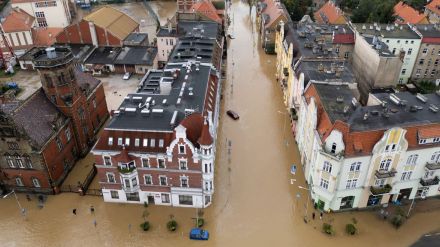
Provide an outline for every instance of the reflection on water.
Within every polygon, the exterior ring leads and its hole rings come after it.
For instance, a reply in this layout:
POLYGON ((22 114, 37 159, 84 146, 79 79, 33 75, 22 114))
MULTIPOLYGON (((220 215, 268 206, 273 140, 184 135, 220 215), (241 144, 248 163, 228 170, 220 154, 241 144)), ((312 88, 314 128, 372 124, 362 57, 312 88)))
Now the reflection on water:
POLYGON ((224 84, 221 122, 219 130, 216 171, 216 191, 213 205, 205 211, 206 227, 212 236, 208 242, 188 241, 188 233, 193 224, 196 211, 192 209, 135 205, 104 203, 100 197, 80 197, 75 194, 63 194, 49 197, 44 209, 38 209, 36 200, 26 201, 24 195, 20 196, 20 201, 28 210, 28 221, 21 219, 14 197, 0 200, 0 240, 2 246, 27 246, 31 245, 48 246, 183 246, 329 246, 405 246, 417 239, 420 234, 439 227, 438 220, 440 215, 439 211, 414 215, 398 232, 387 223, 381 221, 371 212, 353 212, 324 215, 323 221, 317 219, 307 224, 302 221, 307 196, 306 191, 296 189, 298 185, 304 186, 303 174, 299 171, 294 178, 288 171, 292 163, 299 165, 298 153, 292 136, 283 129, 286 119, 280 89, 274 81, 275 65, 275 56, 267 56, 261 52, 255 25, 249 15, 249 6, 237 0, 232 5, 233 25, 231 29, 235 37, 229 46, 228 71, 228 81, 224 84), (344 227, 355 216, 360 232, 359 236, 349 237, 344 234, 344 227), (329 238, 320 232, 322 221, 333 223, 337 235, 329 238), (139 227, 144 210, 148 211, 152 229, 148 232, 142 232, 139 227), (177 232, 169 233, 165 226, 172 213, 179 224, 177 232), (234 121, 224 115, 225 109, 232 109, 240 114, 240 120, 234 121), (96 212, 92 215, 88 209, 93 204, 96 212), (73 207, 77 209, 78 215, 71 214, 73 207), (93 223, 94 219, 97 223, 96 229, 93 223))

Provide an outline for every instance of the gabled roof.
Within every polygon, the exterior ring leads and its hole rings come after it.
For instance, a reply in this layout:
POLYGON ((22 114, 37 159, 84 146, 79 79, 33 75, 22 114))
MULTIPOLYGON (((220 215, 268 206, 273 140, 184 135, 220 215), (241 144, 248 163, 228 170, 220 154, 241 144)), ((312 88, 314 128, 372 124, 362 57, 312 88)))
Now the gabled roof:
POLYGON ((262 12, 263 16, 265 19, 265 26, 266 28, 272 26, 273 23, 282 16, 285 16, 282 5, 281 6, 280 2, 276 2, 273 0, 265 0, 264 2, 266 6, 263 10, 262 12))
POLYGON ((222 23, 222 19, 219 16, 217 12, 217 10, 214 6, 211 1, 206 0, 202 0, 196 3, 191 7, 191 11, 201 14, 214 21, 220 24, 222 23))
POLYGON ((128 35, 138 28, 139 24, 129 16, 116 9, 106 6, 105 6, 93 12, 83 18, 85 21, 92 22, 97 26, 105 29, 111 33, 120 40, 124 40, 128 35))
POLYGON ((416 24, 428 24, 428 21, 426 15, 420 13, 416 10, 410 6, 401 1, 394 6, 394 15, 398 17, 398 18, 395 23, 407 24, 405 23, 416 24))
POLYGON ((338 8, 333 1, 329 1, 321 7, 318 11, 314 13, 314 17, 317 23, 324 24, 342 24, 346 23, 345 19, 340 23, 338 23, 342 21, 338 21, 342 16, 343 18, 343 11, 338 8))
POLYGON ((49 46, 53 45, 56 41, 56 37, 59 33, 63 31, 63 28, 35 28, 37 29, 32 29, 33 40, 34 46, 49 46))
POLYGON ((13 8, 9 15, 7 16, 2 24, 3 28, 4 31, 8 33, 9 32, 30 31, 34 23, 35 19, 35 18, 27 13, 23 10, 19 8, 13 8))
POLYGON ((427 9, 428 9, 433 12, 437 14, 438 15, 440 15, 440 0, 432 0, 432 1, 424 7, 427 9))

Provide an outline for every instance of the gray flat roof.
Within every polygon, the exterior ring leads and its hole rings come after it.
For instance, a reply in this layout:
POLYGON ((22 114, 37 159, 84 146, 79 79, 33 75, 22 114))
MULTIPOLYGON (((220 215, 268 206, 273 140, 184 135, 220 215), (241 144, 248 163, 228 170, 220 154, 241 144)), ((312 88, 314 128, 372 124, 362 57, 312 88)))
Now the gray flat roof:
POLYGON ((429 108, 433 106, 440 108, 440 94, 436 93, 423 95, 426 99, 426 104, 415 95, 408 92, 401 92, 393 94, 383 93, 372 94, 382 102, 386 102, 384 107, 383 105, 359 106, 355 107, 351 104, 354 96, 352 92, 347 85, 339 85, 339 86, 324 84, 314 84, 319 95, 324 108, 332 122, 339 120, 343 121, 349 124, 351 131, 381 130, 399 126, 401 127, 430 124, 435 123, 440 123, 440 112, 435 112, 429 108), (394 97, 404 103, 402 104, 397 104, 389 97, 394 97))
POLYGON ((355 83, 355 78, 352 72, 351 66, 348 62, 326 61, 301 61, 298 68, 297 73, 304 73, 304 82, 307 84, 309 80, 322 81, 338 81, 351 83, 355 83))
POLYGON ((121 51, 121 47, 97 47, 93 52, 87 59, 84 63, 89 64, 113 64, 114 61, 121 51))
POLYGON ((173 50, 172 54, 170 55, 169 62, 183 62, 189 60, 198 58, 199 61, 206 62, 212 62, 214 48, 215 50, 216 40, 212 39, 204 39, 189 37, 187 38, 181 38, 178 43, 173 50))
POLYGON ((440 38, 440 28, 434 24, 420 24, 414 26, 418 29, 416 30, 421 33, 424 38, 428 38, 426 37, 433 38, 440 38))
POLYGON ((187 71, 187 63, 182 63, 182 65, 167 65, 164 70, 151 71, 144 77, 139 85, 137 92, 128 95, 119 107, 119 114, 111 119, 106 129, 119 129, 151 131, 172 131, 185 117, 186 110, 192 110, 195 112, 203 112, 205 99, 209 80, 209 76, 212 71, 211 66, 200 64, 197 72, 195 63, 191 65, 191 71, 187 71), (160 81, 169 81, 170 85, 168 89, 160 86, 160 81), (148 99, 149 104, 149 108, 146 106, 139 108, 139 104, 144 105, 148 99), (179 71, 177 77, 173 78, 174 71, 179 71), (176 113, 174 124, 171 124, 174 116, 176 113))
POLYGON ((353 24, 357 31, 361 34, 375 35, 380 36, 384 38, 403 39, 420 39, 419 35, 414 31, 406 24, 401 25, 395 24, 378 24, 368 23, 357 23, 353 24))

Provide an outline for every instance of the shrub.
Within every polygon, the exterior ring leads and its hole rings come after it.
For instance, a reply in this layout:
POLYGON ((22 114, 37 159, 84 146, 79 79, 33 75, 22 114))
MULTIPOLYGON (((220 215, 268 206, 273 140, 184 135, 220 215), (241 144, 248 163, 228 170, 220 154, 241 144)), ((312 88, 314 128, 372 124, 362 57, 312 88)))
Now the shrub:
POLYGON ((196 224, 198 228, 199 226, 199 228, 203 226, 204 224, 204 219, 202 218, 198 218, 196 224))
POLYGON ((146 222, 140 224, 140 228, 141 227, 143 231, 148 231, 150 228, 150 223, 148 221, 144 221, 146 222))
POLYGON ((170 231, 175 231, 177 228, 177 222, 175 220, 171 220, 167 222, 167 229, 170 231))
POLYGON ((323 223, 323 227, 322 228, 324 233, 328 234, 329 235, 334 235, 334 231, 332 225, 327 223, 323 223))
POLYGON ((357 229, 355 225, 353 224, 347 224, 345 229, 347 234, 351 235, 355 235, 357 233, 357 229))
POLYGON ((148 206, 148 204, 145 200, 144 205, 144 207, 147 208, 148 206))
POLYGON ((392 224, 396 229, 400 227, 404 222, 404 217, 402 215, 398 214, 394 216, 391 221, 392 224))

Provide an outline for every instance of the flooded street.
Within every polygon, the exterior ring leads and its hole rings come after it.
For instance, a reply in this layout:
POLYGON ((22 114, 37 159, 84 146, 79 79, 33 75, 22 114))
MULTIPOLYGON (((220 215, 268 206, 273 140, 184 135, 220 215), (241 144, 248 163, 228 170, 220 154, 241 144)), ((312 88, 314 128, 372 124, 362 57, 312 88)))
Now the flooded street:
MULTIPOLYGON (((231 31, 234 37, 228 49, 228 80, 223 85, 223 98, 217 148, 215 191, 213 205, 205 210, 206 229, 211 233, 209 241, 190 241, 187 234, 194 223, 195 209, 152 206, 104 203, 101 197, 86 196, 81 197, 71 192, 49 197, 43 209, 39 209, 35 198, 27 202, 24 195, 19 195, 20 203, 28 210, 26 220, 21 216, 16 202, 13 196, 0 200, 0 246, 153 246, 324 246, 408 246, 426 232, 439 229, 440 210, 415 214, 397 231, 390 224, 379 219, 372 211, 325 214, 322 221, 318 218, 306 224, 302 221, 307 200, 307 191, 298 189, 298 186, 305 186, 301 168, 294 177, 289 173, 290 165, 294 163, 300 167, 298 151, 289 130, 290 126, 282 100, 281 90, 275 80, 275 56, 265 55, 261 50, 254 20, 249 15, 249 5, 235 0, 231 10, 231 31), (345 224, 351 223, 352 218, 356 218, 359 231, 358 236, 347 236, 344 230, 345 224), (148 219, 152 226, 149 232, 144 232, 139 228, 144 210, 149 212, 148 219), (337 235, 330 237, 321 233, 322 222, 331 222, 337 235), (179 225, 176 232, 167 232, 165 225, 172 213, 179 225), (240 114, 240 120, 234 121, 223 114, 230 108, 240 114), (93 215, 89 209, 92 204, 96 211, 93 215), (71 214, 73 207, 77 209, 78 215, 71 214)), ((115 109, 128 87, 111 85, 102 78, 107 93, 109 109, 115 109), (114 91, 119 91, 114 98, 108 96, 114 91)), ((313 208, 309 205, 309 218, 313 208)))

